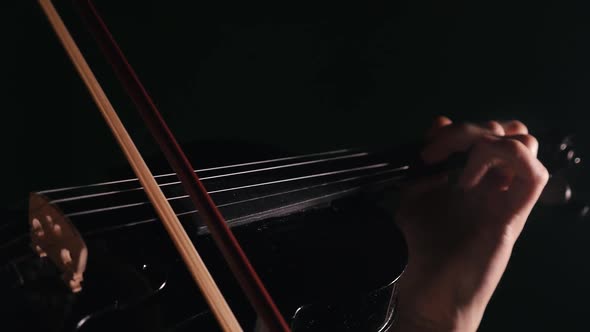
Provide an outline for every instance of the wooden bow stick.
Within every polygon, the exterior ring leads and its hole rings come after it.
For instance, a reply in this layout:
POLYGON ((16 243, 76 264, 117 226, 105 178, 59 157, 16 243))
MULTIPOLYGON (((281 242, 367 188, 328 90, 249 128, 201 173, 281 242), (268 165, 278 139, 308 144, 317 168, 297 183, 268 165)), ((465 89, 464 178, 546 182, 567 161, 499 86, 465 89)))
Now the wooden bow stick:
POLYGON ((123 125, 106 95, 50 0, 39 0, 40 5, 48 18, 51 25, 93 98, 100 111, 115 137, 154 207, 160 219, 164 225, 191 274, 199 287, 221 327, 224 331, 236 332, 242 330, 238 322, 218 288, 190 239, 154 178, 131 138, 123 125))
POLYGON ((81 12, 83 19, 128 95, 135 105, 147 128, 158 144, 168 162, 178 177, 185 191, 198 211, 202 221, 208 228, 216 246, 221 252, 230 270, 238 282, 252 306, 267 329, 272 332, 289 332, 290 328, 263 283, 247 256, 229 227, 226 221, 205 188, 187 157, 161 115, 155 104, 127 59, 96 8, 92 0, 74 0, 81 12))

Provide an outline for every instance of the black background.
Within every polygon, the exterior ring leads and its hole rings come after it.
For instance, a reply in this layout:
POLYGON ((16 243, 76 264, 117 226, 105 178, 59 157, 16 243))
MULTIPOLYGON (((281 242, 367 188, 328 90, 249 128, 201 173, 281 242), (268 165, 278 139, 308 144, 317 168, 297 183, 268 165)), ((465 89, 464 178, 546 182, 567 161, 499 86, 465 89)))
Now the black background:
MULTIPOLYGON (((162 1, 98 1, 107 21, 174 132, 183 144, 202 141, 232 141, 272 147, 295 154, 346 146, 389 146, 418 137, 436 114, 444 114, 458 121, 517 118, 529 125, 532 133, 558 128, 584 133, 588 114, 590 83, 590 11, 582 2, 559 1, 549 4, 527 1, 420 1, 376 2, 352 4, 299 2, 190 4, 162 1)), ((23 207, 28 191, 110 179, 113 169, 126 168, 123 157, 35 1, 12 1, 2 9, 4 102, 0 135, 2 146, 2 208, 23 207)), ((587 222, 547 212, 535 214, 518 244, 515 255, 482 323, 481 331, 584 330, 588 305, 587 222)), ((157 156, 156 149, 67 2, 58 3, 76 37, 143 152, 157 156)))

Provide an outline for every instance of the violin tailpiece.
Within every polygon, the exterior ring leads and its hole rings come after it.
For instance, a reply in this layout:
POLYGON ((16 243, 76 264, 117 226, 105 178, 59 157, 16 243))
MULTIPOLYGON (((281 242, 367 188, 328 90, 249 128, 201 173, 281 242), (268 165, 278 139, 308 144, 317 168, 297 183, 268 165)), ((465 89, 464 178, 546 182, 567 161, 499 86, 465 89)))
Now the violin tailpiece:
POLYGON ((86 268, 88 253, 87 247, 83 239, 78 231, 58 207, 51 203, 45 196, 38 193, 31 193, 29 203, 29 220, 31 245, 40 257, 48 257, 59 269, 62 273, 62 277, 67 286, 75 293, 81 291, 82 287, 83 275, 86 268))

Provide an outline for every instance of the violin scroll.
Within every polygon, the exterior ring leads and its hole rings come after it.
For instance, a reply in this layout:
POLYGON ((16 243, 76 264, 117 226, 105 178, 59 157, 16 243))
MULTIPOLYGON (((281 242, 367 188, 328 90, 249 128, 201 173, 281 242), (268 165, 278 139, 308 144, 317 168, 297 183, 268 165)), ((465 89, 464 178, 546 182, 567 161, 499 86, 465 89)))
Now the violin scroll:
POLYGON ((83 274, 86 268, 88 252, 85 242, 77 230, 59 208, 49 202, 47 198, 40 194, 36 193, 30 194, 29 213, 29 220, 31 245, 40 257, 48 257, 62 272, 62 278, 74 294, 82 289, 83 274))

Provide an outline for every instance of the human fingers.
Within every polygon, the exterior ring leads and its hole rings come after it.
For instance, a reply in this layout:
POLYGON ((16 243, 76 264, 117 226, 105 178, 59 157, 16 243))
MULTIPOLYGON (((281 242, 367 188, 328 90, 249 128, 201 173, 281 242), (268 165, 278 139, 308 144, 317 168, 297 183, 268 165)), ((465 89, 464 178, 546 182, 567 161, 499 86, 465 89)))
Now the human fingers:
POLYGON ((497 121, 492 120, 482 123, 480 126, 489 130, 491 134, 498 136, 502 136, 506 135, 506 132, 503 124, 497 121))
POLYGON ((429 139, 430 138, 436 135, 440 129, 444 127, 452 124, 452 122, 448 117, 444 116, 437 116, 433 121, 429 130, 427 131, 426 135, 429 139))
POLYGON ((502 126, 506 136, 521 135, 525 135, 529 133, 527 126, 525 125, 520 121, 516 120, 511 120, 507 121, 502 121, 498 123, 502 126))
POLYGON ((474 147, 470 155, 467 163, 458 181, 458 185, 466 190, 468 190, 478 185, 486 174, 494 169, 503 169, 507 175, 514 179, 518 178, 520 182, 528 185, 532 190, 539 186, 543 186, 547 183, 548 175, 547 170, 537 159, 531 149, 535 149, 531 140, 525 136, 519 136, 515 138, 504 138, 486 137, 480 140, 474 147), (530 148, 527 144, 531 144, 530 148))
MULTIPOLYGON (((510 172, 503 171, 500 169, 495 171, 488 173, 489 181, 487 181, 500 190, 504 191, 508 190, 513 179, 514 175, 510 172)), ((536 138, 530 135, 516 135, 512 136, 505 136, 504 139, 513 139, 519 141, 526 146, 534 157, 536 157, 539 150, 539 143, 536 138)))
POLYGON ((403 188, 404 194, 406 198, 418 197, 425 193, 433 191, 442 186, 447 184, 449 180, 449 175, 446 173, 442 173, 415 180, 405 184, 403 188))
MULTIPOLYGON (((464 151, 468 150, 478 139, 486 135, 495 136, 519 136, 528 135, 528 128, 521 122, 517 120, 509 121, 489 121, 478 124, 467 123, 455 124, 448 124, 439 128, 435 131, 436 135, 431 137, 432 142, 427 145, 422 152, 422 157, 425 162, 430 163, 440 162, 448 158, 452 153, 464 151)), ((538 143, 535 150, 538 150, 538 143)))
POLYGON ((538 153, 539 145, 538 141, 534 136, 527 134, 517 134, 513 135, 504 137, 507 139, 512 139, 517 140, 524 144, 531 152, 534 157, 536 157, 538 153))
MULTIPOLYGON (((494 187, 502 191, 507 191, 512 183, 514 176, 513 172, 508 169, 500 167, 496 169, 492 169, 486 174, 487 182, 490 187, 494 188, 494 187)), ((515 135, 511 136, 505 136, 504 139, 513 139, 519 141, 525 145, 533 156, 536 157, 538 150, 538 142, 534 136, 528 135, 515 135)))
POLYGON ((493 133, 490 129, 470 123, 461 123, 457 124, 449 125, 439 129, 436 137, 433 137, 431 142, 423 149, 421 155, 423 160, 427 163, 436 163, 447 159, 450 155, 454 153, 468 150, 477 140, 486 135, 493 135, 493 133))

